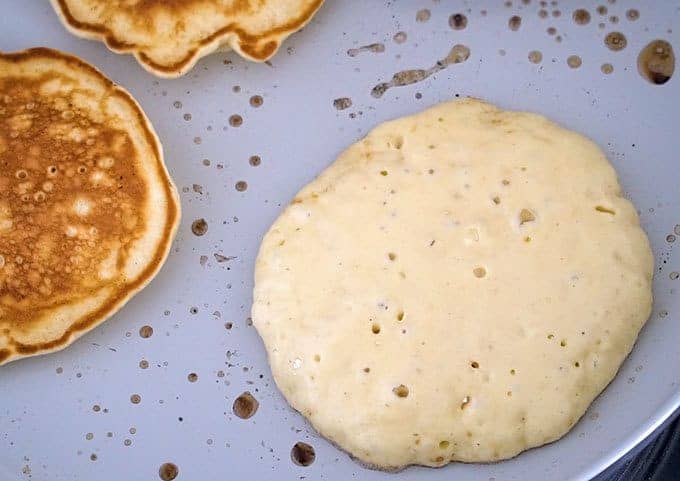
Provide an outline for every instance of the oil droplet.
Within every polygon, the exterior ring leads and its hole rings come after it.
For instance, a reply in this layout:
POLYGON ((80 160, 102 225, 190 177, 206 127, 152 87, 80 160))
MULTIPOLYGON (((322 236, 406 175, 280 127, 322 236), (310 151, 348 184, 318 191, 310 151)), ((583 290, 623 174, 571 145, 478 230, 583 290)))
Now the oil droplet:
POLYGON ((608 75, 612 73, 614 69, 613 65, 609 63, 603 63, 601 67, 601 71, 606 75, 608 75))
POLYGON ((430 10, 425 8, 418 11, 416 15, 416 21, 419 22, 426 22, 430 19, 431 15, 431 14, 430 10))
POLYGON ((393 37, 393 41, 398 44, 402 44, 403 43, 407 40, 407 36, 406 32, 402 31, 398 31, 393 37))
POLYGON ((234 114, 229 117, 229 124, 233 127, 239 127, 242 125, 243 121, 242 117, 238 114, 234 114))
POLYGON ((310 466, 315 460, 315 452, 314 448, 310 445, 306 443, 300 441, 295 444, 291 450, 291 458, 293 462, 297 465, 305 467, 310 466))
POLYGON ((522 19, 519 16, 515 15, 509 18, 508 25, 511 31, 516 31, 520 28, 522 19))
POLYGON ((148 338, 152 336, 153 334, 153 329, 150 325, 145 325, 140 328, 139 333, 140 337, 144 338, 148 338))
POLYGON ((356 57, 358 55, 363 52, 380 53, 384 52, 385 48, 384 44, 380 43, 372 43, 374 44, 365 45, 360 47, 349 49, 347 52, 348 56, 352 57, 356 57))
POLYGON ((352 106, 352 101, 350 98, 346 97, 341 97, 343 98, 336 98, 333 102, 333 106, 338 110, 343 110, 348 108, 352 106))
POLYGON ((604 42, 609 49, 613 51, 620 51, 624 49, 627 44, 627 40, 625 36, 620 32, 611 32, 606 35, 604 42))
POLYGON ((139 367, 142 369, 147 369, 149 366, 149 364, 147 360, 141 360, 139 364, 139 367))
POLYGON ((201 218, 194 221, 191 226, 191 229, 194 235, 198 236, 202 236, 206 234, 208 230, 208 224, 205 219, 201 218))
POLYGON ((263 98, 259 95, 255 95, 250 97, 249 102, 252 107, 257 108, 263 105, 263 98))
POLYGON ((175 101, 173 104, 173 106, 177 109, 183 108, 182 107, 182 103, 179 101, 175 101))
POLYGON ((244 192, 246 190, 248 186, 246 181, 241 180, 235 183, 235 189, 240 192, 244 192))
POLYGON ((638 10, 636 9, 630 9, 626 11, 626 16, 628 20, 633 21, 638 20, 640 15, 638 10))
POLYGON ((173 463, 168 462, 161 465, 159 469, 159 476, 162 481, 171 481, 175 479, 179 474, 179 470, 177 466, 173 463))
POLYGON ((571 68, 575 69, 580 67, 582 63, 582 59, 577 55, 572 55, 568 57, 567 62, 568 66, 571 68))
POLYGON ((464 14, 460 13, 455 13, 457 14, 452 14, 449 18, 448 22, 450 27, 455 30, 461 30, 466 28, 468 22, 467 18, 464 14))
POLYGON ((582 9, 578 9, 573 12, 572 17, 575 23, 579 25, 585 25, 589 23, 591 19, 591 16, 588 10, 582 9))
POLYGON ((657 39, 651 42, 642 49, 638 57, 638 70, 642 77, 654 84, 660 85, 666 83, 672 76, 674 72, 675 62, 674 52, 671 45, 666 41, 657 39))
POLYGON ((234 402, 232 407, 233 413, 237 416, 242 419, 247 419, 253 416, 256 412, 259 406, 259 402, 254 398, 250 392, 246 391, 236 398, 234 402))
POLYGON ((530 52, 529 51, 528 58, 531 63, 537 64, 541 62, 542 60, 542 54, 540 51, 534 50, 530 52))

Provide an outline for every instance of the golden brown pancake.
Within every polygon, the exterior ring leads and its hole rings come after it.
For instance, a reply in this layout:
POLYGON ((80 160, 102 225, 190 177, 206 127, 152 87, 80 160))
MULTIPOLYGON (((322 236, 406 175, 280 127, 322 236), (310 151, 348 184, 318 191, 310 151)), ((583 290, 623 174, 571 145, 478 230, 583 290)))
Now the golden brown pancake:
POLYGON ((177 193, 164 164, 161 146, 148 119, 130 94, 80 59, 54 50, 38 48, 14 53, 0 53, 0 364, 20 358, 62 349, 109 317, 155 276, 166 258, 179 221, 180 211, 177 193))
POLYGON ((186 74, 201 57, 220 49, 232 49, 245 58, 257 62, 266 61, 274 55, 285 38, 305 25, 322 5, 323 0, 50 0, 67 29, 77 36, 104 41, 111 50, 118 53, 132 53, 143 67, 157 76, 172 78, 186 74))

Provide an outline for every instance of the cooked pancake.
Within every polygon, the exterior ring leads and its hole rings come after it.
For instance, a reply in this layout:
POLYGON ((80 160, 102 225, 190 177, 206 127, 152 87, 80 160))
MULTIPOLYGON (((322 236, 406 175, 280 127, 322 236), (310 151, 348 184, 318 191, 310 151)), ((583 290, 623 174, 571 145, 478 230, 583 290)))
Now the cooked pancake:
POLYGON ((441 466, 451 461, 494 462, 558 439, 572 427, 616 373, 651 311, 653 256, 633 205, 623 197, 615 172, 599 148, 584 137, 535 114, 504 111, 476 99, 442 104, 421 113, 383 124, 347 150, 313 182, 302 189, 264 237, 256 266, 252 320, 264 341, 275 381, 291 405, 309 419, 319 432, 362 461, 378 468, 395 469, 411 464, 441 466))
POLYGON ((232 49, 245 58, 257 62, 266 61, 274 55, 284 40, 292 33, 302 28, 312 17, 320 7, 324 0, 50 0, 67 29, 77 36, 104 41, 111 50, 118 53, 132 53, 143 67, 155 75, 171 78, 183 75, 202 57, 220 49, 232 49))
POLYGON ((155 276, 165 260, 177 227, 180 212, 177 193, 164 165, 161 146, 149 121, 132 96, 94 68, 75 57, 53 50, 40 48, 0 55, 0 364, 20 358, 62 349, 109 317, 155 276))

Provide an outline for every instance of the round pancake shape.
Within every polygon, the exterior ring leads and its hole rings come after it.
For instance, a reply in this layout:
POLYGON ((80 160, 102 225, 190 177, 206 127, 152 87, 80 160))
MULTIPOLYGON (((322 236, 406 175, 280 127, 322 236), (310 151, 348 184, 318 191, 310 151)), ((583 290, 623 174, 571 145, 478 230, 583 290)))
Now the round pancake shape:
POLYGON ((147 117, 131 95, 82 60, 55 50, 38 48, 14 53, 0 53, 0 363, 62 349, 109 317, 156 275, 166 258, 179 221, 180 211, 178 195, 164 164, 161 145, 147 117))
POLYGON ((171 0, 51 0, 53 7, 67 29, 76 36, 102 41, 115 53, 131 53, 146 70, 159 77, 174 78, 183 75, 190 70, 200 58, 218 50, 233 50, 246 59, 257 62, 263 62, 271 58, 289 35, 301 29, 313 16, 322 5, 323 0, 171 0))
POLYGON ((286 399, 323 435, 362 462, 380 469, 398 469, 413 464, 439 467, 452 461, 489 462, 513 457, 524 450, 553 441, 566 434, 615 375, 651 311, 653 256, 633 205, 623 197, 615 171, 596 144, 533 113, 504 111, 475 99, 440 104, 421 113, 382 124, 344 152, 318 178, 302 189, 265 235, 256 263, 252 320, 264 342, 275 381, 286 399))

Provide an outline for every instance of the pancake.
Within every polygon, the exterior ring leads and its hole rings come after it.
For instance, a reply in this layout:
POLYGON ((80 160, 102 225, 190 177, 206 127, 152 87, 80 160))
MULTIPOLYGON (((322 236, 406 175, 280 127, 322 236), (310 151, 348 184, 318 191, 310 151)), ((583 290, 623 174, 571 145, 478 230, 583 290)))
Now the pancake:
POLYGON ((62 349, 109 317, 154 277, 166 259, 180 216, 178 196, 164 164, 161 146, 149 121, 132 96, 82 60, 55 50, 38 48, 14 53, 0 53, 0 363, 62 349))
POLYGON ((266 347, 275 381, 286 399, 323 435, 367 465, 394 470, 410 465, 443 466, 451 461, 488 462, 511 458, 524 450, 556 440, 567 433, 615 375, 651 311, 653 256, 633 205, 623 197, 615 171, 596 144, 533 113, 504 111, 476 99, 441 104, 421 113, 382 124, 345 152, 315 180, 301 190, 265 235, 256 263, 252 319, 266 347))
POLYGON ((244 58, 257 62, 264 62, 272 57, 287 37, 304 26, 321 6, 323 0, 73 0, 51 0, 52 4, 66 28, 72 33, 83 38, 102 40, 113 51, 119 53, 132 53, 144 68, 157 76, 171 78, 180 76, 188 72, 199 59, 215 51, 232 49, 244 58))

